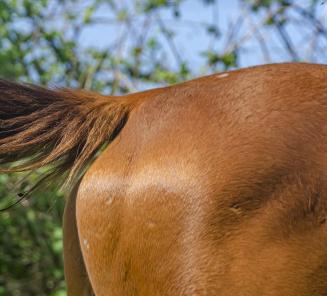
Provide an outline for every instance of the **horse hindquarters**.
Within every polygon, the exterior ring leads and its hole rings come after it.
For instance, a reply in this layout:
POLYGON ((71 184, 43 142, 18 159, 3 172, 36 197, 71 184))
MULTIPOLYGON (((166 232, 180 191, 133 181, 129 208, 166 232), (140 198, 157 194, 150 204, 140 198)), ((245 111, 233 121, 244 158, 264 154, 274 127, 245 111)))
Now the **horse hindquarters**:
POLYGON ((83 257, 81 251, 76 222, 76 203, 77 185, 67 199, 65 209, 63 220, 64 248, 64 265, 65 277, 67 288, 67 292, 68 296, 90 296, 94 295, 92 289, 86 270, 83 257))

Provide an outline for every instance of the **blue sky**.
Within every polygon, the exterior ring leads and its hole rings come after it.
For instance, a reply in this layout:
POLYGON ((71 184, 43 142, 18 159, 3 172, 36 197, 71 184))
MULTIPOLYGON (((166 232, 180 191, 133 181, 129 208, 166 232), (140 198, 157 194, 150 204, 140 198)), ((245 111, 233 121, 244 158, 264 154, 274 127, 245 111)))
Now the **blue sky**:
MULTIPOLYGON (((161 11, 162 17, 176 32, 175 42, 178 50, 185 59, 191 60, 194 67, 200 66, 202 58, 200 53, 207 49, 210 43, 210 40, 205 30, 200 26, 187 26, 187 22, 202 23, 213 21, 212 12, 212 6, 209 6, 198 0, 186 0, 181 6, 182 15, 181 16, 181 21, 176 21, 173 16, 170 9, 161 11)), ((117 36, 123 34, 123 27, 117 24, 111 23, 113 24, 100 24, 94 25, 85 30, 81 39, 81 43, 85 46, 94 46, 100 48, 107 48, 117 36)), ((238 6, 239 2, 236 0, 231 0, 227 1, 217 1, 218 4, 215 9, 218 16, 219 27, 223 31, 228 30, 228 21, 235 18, 239 15, 238 6)), ((97 12, 97 16, 109 18, 114 17, 108 8, 105 8, 97 12)), ((153 28, 152 34, 156 35, 156 28, 153 28)), ((126 0, 127 3, 132 1, 126 0)))
MULTIPOLYGON (((255 15, 244 8, 244 1, 236 0, 216 0, 215 6, 204 5, 202 0, 184 0, 181 6, 181 15, 179 19, 174 18, 171 8, 160 10, 160 16, 166 25, 176 33, 174 39, 175 46, 182 60, 187 61, 192 71, 193 76, 199 76, 206 75, 219 70, 208 67, 206 59, 202 53, 209 49, 220 54, 228 51, 228 38, 231 28, 239 28, 236 40, 242 40, 242 45, 239 54, 239 67, 245 67, 267 63, 291 61, 291 57, 286 51, 280 37, 276 32, 276 28, 261 25, 266 17, 266 10, 255 15), (251 28, 254 24, 259 24, 258 28, 269 50, 269 57, 265 56, 259 45, 258 38, 255 38, 251 28), (219 29, 222 33, 223 38, 209 37, 206 29, 208 24, 218 25, 219 29)), ((131 21, 133 25, 126 35, 126 22, 118 22, 115 14, 108 5, 103 5, 95 14, 96 18, 106 19, 105 23, 92 24, 84 29, 80 39, 80 47, 95 47, 110 51, 113 56, 117 57, 117 52, 121 52, 124 59, 129 55, 132 42, 142 37, 142 27, 146 20, 144 15, 135 13, 135 1, 129 0, 114 1, 121 8, 127 7, 134 13, 131 21), (123 38, 127 39, 122 50, 118 50, 112 45, 123 38)), ((301 61, 327 63, 327 37, 320 42, 320 55, 307 55, 310 44, 307 40, 313 36, 312 32, 315 28, 307 21, 297 15, 292 15, 295 21, 286 28, 296 50, 301 53, 301 61)), ((161 61, 164 61, 169 69, 176 68, 176 57, 158 29, 158 25, 152 21, 145 38, 158 37, 166 55, 161 61)), ((318 5, 318 12, 325 27, 327 28, 327 5, 318 5)), ((298 0, 295 4, 307 7, 312 0, 298 0)), ((140 84, 135 87, 139 90, 152 87, 151 83, 147 85, 140 84)), ((153 60, 148 60, 142 65, 154 65, 153 60)), ((113 75, 111 71, 103 75, 113 75)))

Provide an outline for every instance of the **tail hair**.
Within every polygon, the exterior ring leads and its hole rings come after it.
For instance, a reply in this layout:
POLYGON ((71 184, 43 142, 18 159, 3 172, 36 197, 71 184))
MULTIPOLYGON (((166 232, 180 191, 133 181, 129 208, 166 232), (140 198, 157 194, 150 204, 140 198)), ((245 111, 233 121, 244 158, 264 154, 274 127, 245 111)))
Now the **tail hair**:
POLYGON ((110 142, 115 138, 126 122, 133 104, 123 97, 115 97, 103 96, 97 93, 82 90, 64 89, 50 89, 28 84, 20 84, 3 80, 0 80, 0 173, 27 171, 32 171, 45 166, 49 167, 47 173, 28 191, 33 191, 45 184, 59 180, 70 188, 77 182, 102 146, 110 142))

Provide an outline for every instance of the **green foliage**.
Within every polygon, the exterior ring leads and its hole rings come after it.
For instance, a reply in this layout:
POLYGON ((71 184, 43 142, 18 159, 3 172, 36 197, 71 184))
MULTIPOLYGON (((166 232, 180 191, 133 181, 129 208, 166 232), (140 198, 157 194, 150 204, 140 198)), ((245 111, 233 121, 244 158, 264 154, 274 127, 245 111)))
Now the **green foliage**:
POLYGON ((164 7, 176 7, 183 1, 179 0, 175 0, 171 1, 172 0, 148 0, 144 1, 138 1, 139 3, 139 8, 140 6, 143 10, 143 11, 147 13, 154 10, 164 7))
POLYGON ((260 9, 265 9, 270 8, 275 5, 279 5, 279 6, 284 8, 289 7, 292 3, 292 1, 288 0, 245 0, 245 2, 247 2, 250 4, 253 11, 257 11, 260 9))
POLYGON ((219 54, 213 51, 207 51, 202 54, 207 58, 207 61, 209 65, 215 67, 218 65, 224 70, 238 66, 237 65, 237 54, 234 50, 234 52, 228 52, 224 54, 219 54))
MULTIPOLYGON (((0 214, 0 296, 7 296, 11 295, 16 296, 35 295, 46 296, 65 295, 65 284, 63 279, 62 240, 62 229, 61 224, 63 208, 63 197, 53 189, 45 193, 40 193, 36 196, 24 201, 13 209, 0 214)), ((14 175, 0 175, 0 190, 1 198, 0 207, 2 208, 12 203, 16 200, 17 188, 17 182, 21 177, 14 175)), ((24 182, 27 183, 35 181, 35 173, 24 182)))

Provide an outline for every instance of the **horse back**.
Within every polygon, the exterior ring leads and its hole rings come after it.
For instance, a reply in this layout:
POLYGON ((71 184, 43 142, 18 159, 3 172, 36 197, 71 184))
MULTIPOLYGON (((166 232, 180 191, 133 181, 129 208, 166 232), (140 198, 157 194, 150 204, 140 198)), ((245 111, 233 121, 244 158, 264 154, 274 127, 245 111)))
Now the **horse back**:
POLYGON ((210 76, 167 88, 134 95, 148 97, 144 102, 132 111, 124 128, 111 144, 89 169, 83 179, 77 195, 77 222, 79 238, 87 271, 96 295, 149 295, 324 295, 327 285, 326 172, 326 161, 327 69, 323 66, 300 64, 259 67, 210 76))

